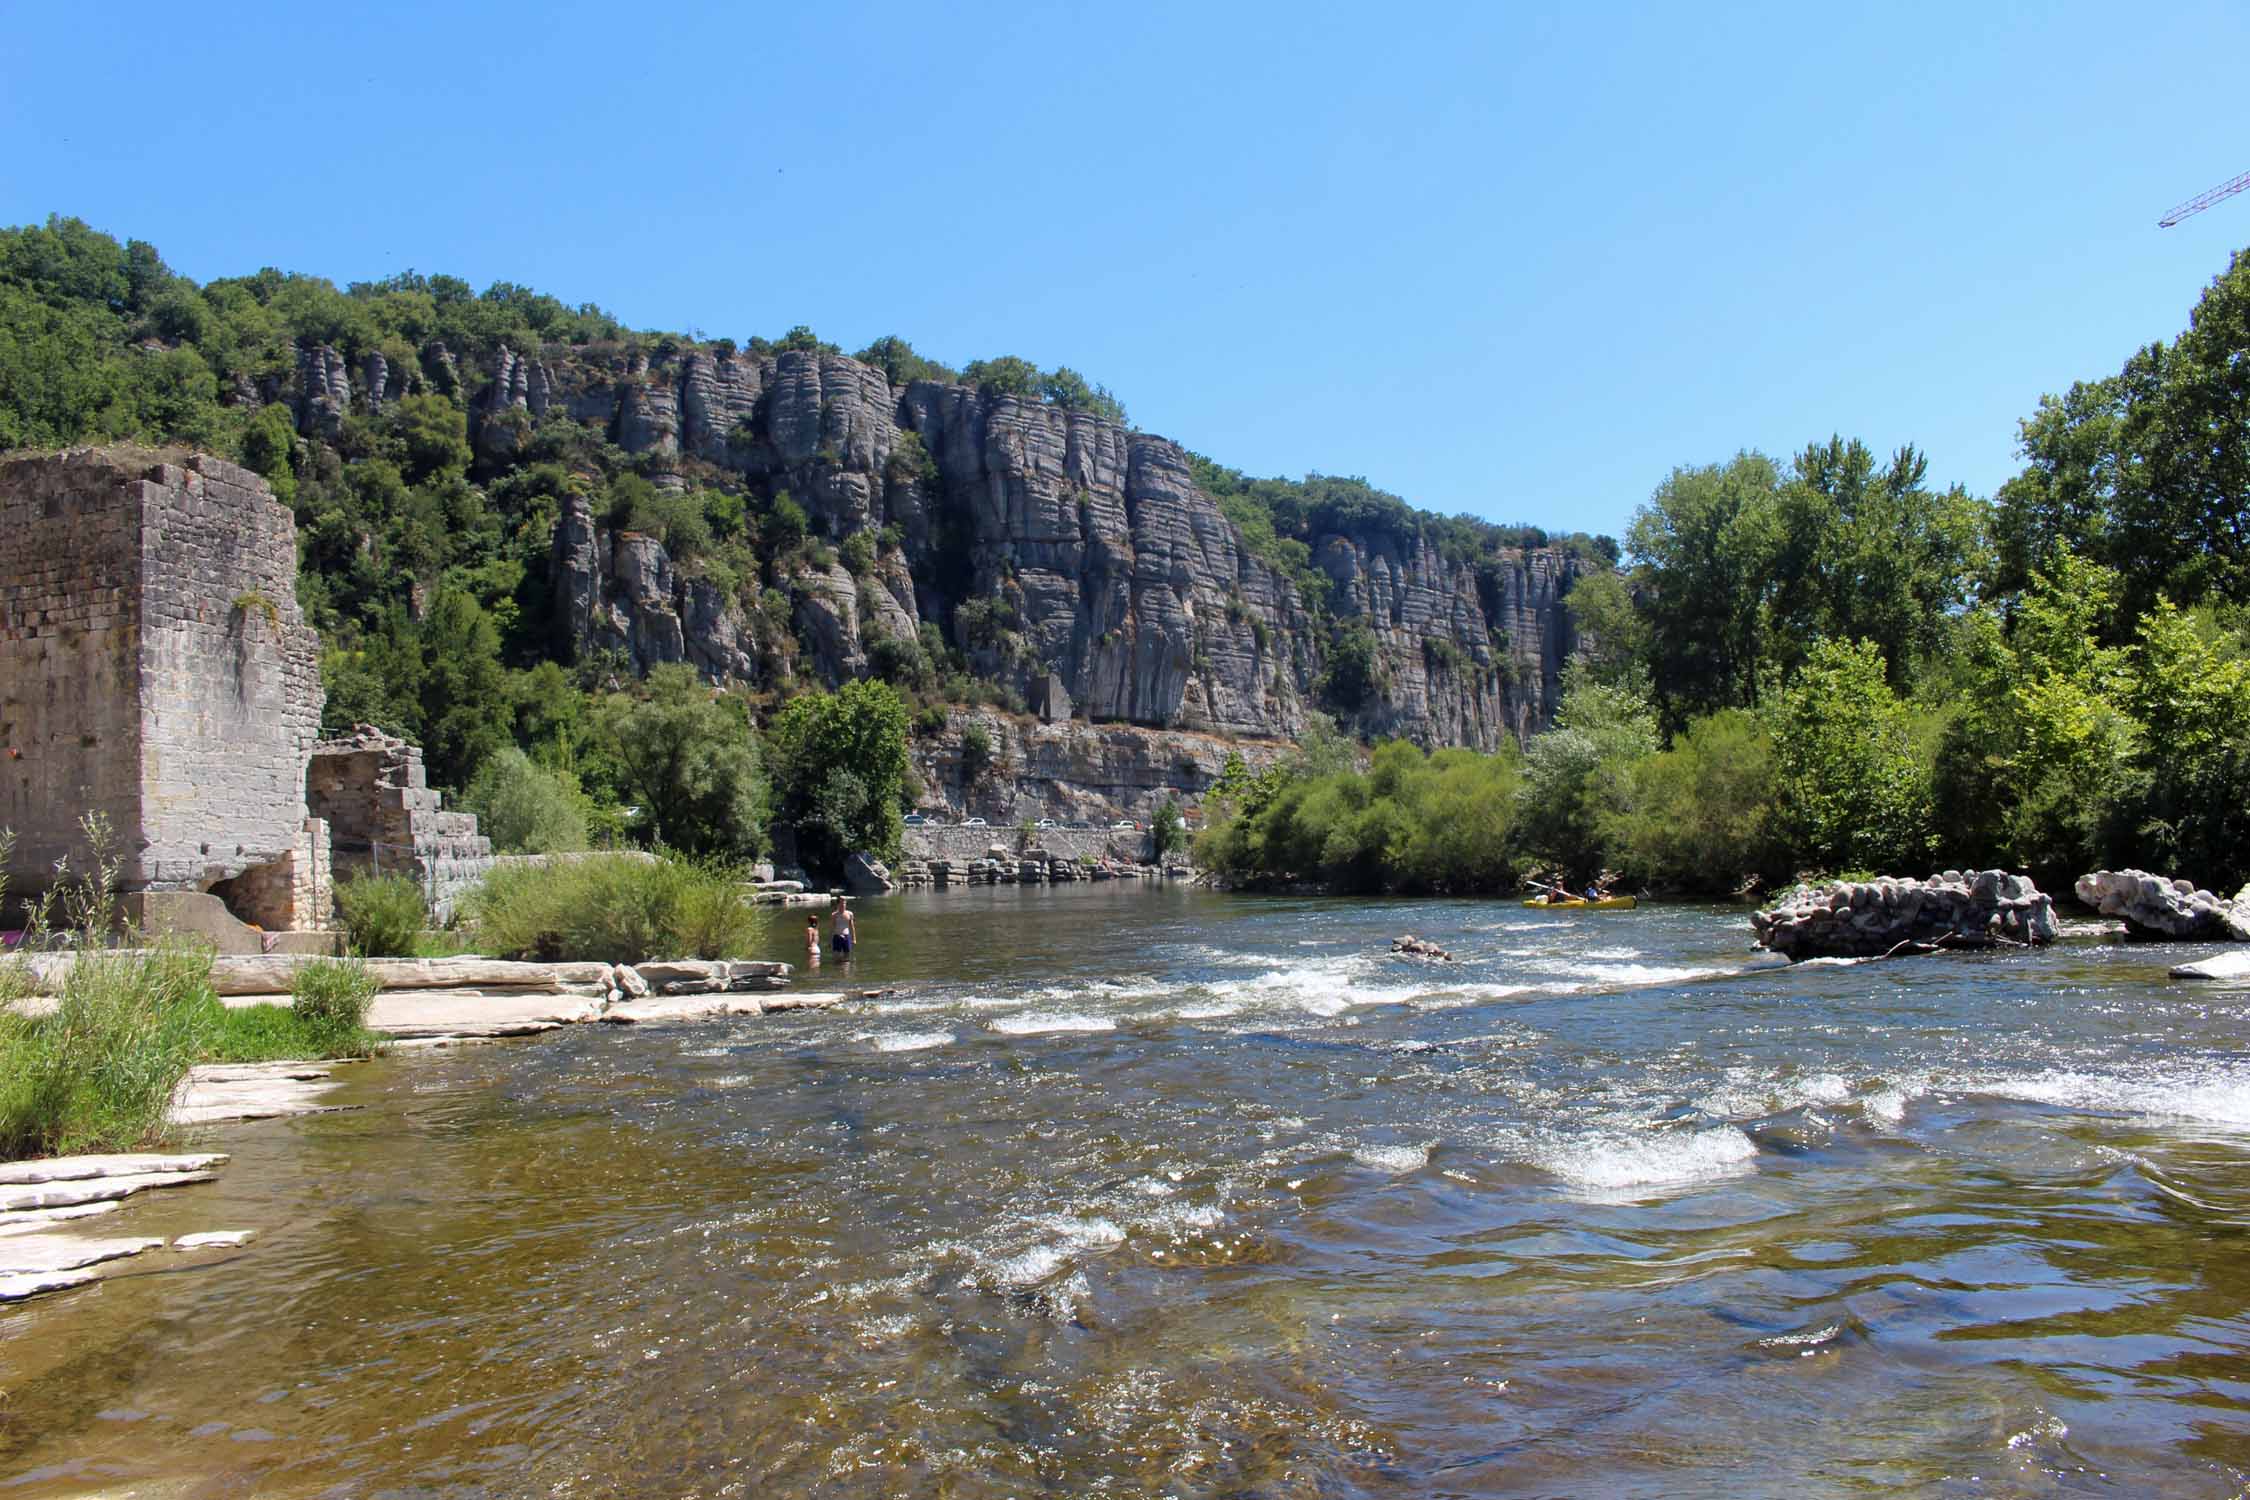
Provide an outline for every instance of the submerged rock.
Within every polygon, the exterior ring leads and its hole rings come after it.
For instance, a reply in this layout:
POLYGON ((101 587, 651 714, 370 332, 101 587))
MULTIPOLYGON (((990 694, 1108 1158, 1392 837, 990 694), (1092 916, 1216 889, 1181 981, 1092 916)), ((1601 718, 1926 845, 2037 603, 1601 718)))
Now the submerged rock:
POLYGON ((2209 958, 2174 966, 2169 971, 2169 977, 2175 979, 2196 979, 2227 982, 2250 982, 2250 953, 2230 952, 2215 955, 2209 958))
POLYGON ((1795 960, 1816 957, 1875 957, 1895 953, 2047 943, 2057 935, 2051 900, 2028 877, 1998 870, 1980 872, 1947 871, 1924 880, 1887 877, 1867 882, 1834 882, 1795 888, 1773 908, 1756 912, 1751 919, 1758 944, 1795 960))
POLYGON ((2093 872, 2079 877, 2074 888, 2077 899, 2103 915, 2122 919, 2131 938, 2190 941, 2250 941, 2250 886, 2229 901, 2182 878, 2167 877, 2136 870, 2093 872))
POLYGON ((1393 940, 1390 950, 1393 954, 1449 962, 1455 961, 1453 955, 1436 944, 1407 933, 1393 940))

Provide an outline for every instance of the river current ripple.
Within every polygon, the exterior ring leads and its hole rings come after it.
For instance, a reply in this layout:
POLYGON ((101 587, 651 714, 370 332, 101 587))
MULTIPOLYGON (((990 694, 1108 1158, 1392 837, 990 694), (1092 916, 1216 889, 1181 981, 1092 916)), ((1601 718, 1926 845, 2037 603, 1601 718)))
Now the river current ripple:
POLYGON ((124 1234, 256 1224, 264 1237, 223 1267, 142 1271, 0 1316, 0 1495, 1416 1496, 2245 1495, 2250 1477, 2250 992, 2166 983, 2163 968, 2203 949, 2133 947, 2079 932, 2047 952, 1786 968, 1751 953, 1744 912, 1700 907, 1551 915, 1499 902, 1324 902, 1102 887, 932 893, 867 904, 855 968, 804 983, 896 989, 831 1011, 662 1028, 583 1028, 517 1044, 388 1059, 357 1070, 350 1112, 217 1132, 236 1159, 219 1181, 113 1215, 124 1234), (1387 939, 1409 929, 1458 953, 1452 966, 1392 959, 1387 939))

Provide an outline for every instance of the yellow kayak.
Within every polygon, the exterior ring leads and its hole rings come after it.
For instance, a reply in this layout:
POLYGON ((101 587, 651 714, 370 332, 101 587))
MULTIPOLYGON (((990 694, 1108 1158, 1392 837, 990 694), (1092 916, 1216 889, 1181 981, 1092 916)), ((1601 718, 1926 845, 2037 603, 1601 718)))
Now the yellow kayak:
POLYGON ((1634 896, 1620 896, 1591 901, 1576 897, 1565 899, 1532 899, 1521 902, 1524 907, 1531 908, 1612 910, 1633 910, 1637 904, 1634 896))

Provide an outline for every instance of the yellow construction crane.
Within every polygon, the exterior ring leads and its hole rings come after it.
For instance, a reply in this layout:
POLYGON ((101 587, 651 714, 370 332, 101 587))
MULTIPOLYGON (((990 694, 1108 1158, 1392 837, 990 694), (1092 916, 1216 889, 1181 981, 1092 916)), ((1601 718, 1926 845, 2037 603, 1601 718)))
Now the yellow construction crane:
POLYGON ((2171 227, 2225 199, 2250 187, 2250 172, 2246 172, 2175 207, 2158 221, 2158 228, 2171 227))

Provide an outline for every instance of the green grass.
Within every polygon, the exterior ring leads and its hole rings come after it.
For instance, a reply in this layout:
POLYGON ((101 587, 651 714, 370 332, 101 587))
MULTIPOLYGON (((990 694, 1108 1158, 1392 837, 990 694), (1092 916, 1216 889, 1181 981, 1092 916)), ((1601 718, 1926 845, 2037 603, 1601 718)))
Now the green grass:
MULTIPOLYGON (((291 1005, 224 1009, 211 987, 209 951, 166 941, 151 949, 83 952, 71 966, 55 1011, 35 1017, 0 1009, 0 1160, 149 1148, 170 1139, 169 1105, 191 1065, 201 1061, 243 1062, 368 1056, 384 1040, 364 1026, 378 984, 357 961, 314 960, 297 970, 291 1005)), ((21 968, 0 963, 0 999, 28 992, 21 968)))
POLYGON ((334 1032, 306 1023, 291 1006, 262 1004, 243 1008, 222 1008, 208 1032, 199 1061, 239 1063, 362 1057, 376 1053, 386 1039, 381 1034, 363 1030, 350 1039, 339 1041, 334 1032))
POLYGON ((413 957, 431 915, 422 889, 414 879, 402 874, 385 875, 359 874, 337 883, 334 902, 351 952, 363 957, 413 957))
POLYGON ((543 866, 496 869, 465 903, 465 925, 479 950, 503 958, 624 963, 663 958, 728 958, 750 952, 763 927, 734 870, 669 857, 653 860, 621 855, 588 855, 543 866))
POLYGON ((209 983, 210 957, 202 950, 165 942, 150 950, 83 953, 71 967, 56 1010, 45 1016, 0 1015, 0 1160, 50 1155, 129 1150, 165 1140, 170 1100, 191 1065, 199 1058, 217 1001, 209 983))

